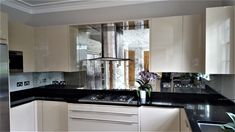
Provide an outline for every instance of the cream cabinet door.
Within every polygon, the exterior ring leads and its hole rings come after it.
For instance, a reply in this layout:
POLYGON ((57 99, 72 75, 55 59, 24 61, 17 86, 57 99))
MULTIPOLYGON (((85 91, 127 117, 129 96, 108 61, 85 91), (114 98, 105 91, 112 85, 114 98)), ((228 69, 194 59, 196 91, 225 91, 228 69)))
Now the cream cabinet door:
POLYGON ((35 27, 35 48, 34 46, 35 52, 35 70, 38 72, 44 72, 49 71, 49 63, 53 63, 54 62, 49 62, 48 55, 49 57, 49 40, 47 31, 46 27, 35 27))
POLYGON ((183 72, 204 72, 205 63, 204 65, 205 50, 205 46, 203 43, 203 21, 201 16, 199 15, 190 15, 186 16, 183 16, 183 60, 182 64, 183 68, 183 72))
POLYGON ((182 70, 182 41, 182 16, 176 16, 174 17, 154 18, 150 20, 150 71, 157 72, 181 72, 182 70))
POLYGON ((221 7, 207 8, 206 11, 206 73, 211 74, 233 74, 234 72, 234 55, 233 57, 234 51, 234 42, 233 38, 234 38, 233 32, 234 28, 234 18, 233 13, 234 15, 234 10, 232 6, 228 6, 226 7, 221 7))
POLYGON ((180 111, 181 123, 180 123, 181 125, 180 130, 181 128, 181 132, 192 132, 188 119, 186 114, 185 110, 181 108, 180 111))
POLYGON ((140 121, 141 123, 140 128, 142 132, 148 131, 149 132, 179 132, 180 130, 180 112, 179 108, 166 108, 154 107, 142 106, 140 109, 140 121))
POLYGON ((48 65, 49 71, 68 71, 69 69, 69 33, 69 29, 67 25, 63 25, 61 26, 50 26, 46 28, 48 40, 49 40, 48 47, 48 65))
POLYGON ((0 43, 8 44, 8 15, 5 13, 0 11, 0 43))
POLYGON ((46 101, 42 101, 42 125, 43 131, 57 132, 60 131, 68 131, 68 106, 66 102, 47 101, 46 101))
POLYGON ((36 119, 37 119, 35 115, 36 115, 36 111, 35 107, 36 105, 35 101, 28 103, 18 106, 14 107, 10 109, 10 127, 12 132, 23 131, 36 131, 36 119))
POLYGON ((42 71, 40 72, 49 71, 77 71, 78 69, 76 66, 76 61, 77 56, 76 43, 74 39, 75 36, 77 32, 71 29, 71 33, 68 25, 61 25, 57 26, 35 27, 35 50, 36 56, 35 54, 36 60, 36 71, 42 71), (70 41, 74 43, 71 44, 70 41), (72 39, 73 37, 73 40, 69 40, 72 39))
POLYGON ((35 58, 34 45, 35 41, 34 36, 34 28, 23 24, 14 22, 10 22, 9 25, 9 48, 10 50, 21 51, 23 52, 23 71, 26 72, 34 72, 35 70, 35 58))

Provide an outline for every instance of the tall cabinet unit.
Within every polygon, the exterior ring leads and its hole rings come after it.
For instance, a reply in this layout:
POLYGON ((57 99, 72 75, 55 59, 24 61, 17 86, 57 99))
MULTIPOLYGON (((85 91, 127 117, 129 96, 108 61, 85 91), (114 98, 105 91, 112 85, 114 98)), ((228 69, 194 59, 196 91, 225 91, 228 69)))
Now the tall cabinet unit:
POLYGON ((36 67, 36 71, 40 72, 55 71, 74 71, 78 70, 77 61, 76 57, 77 57, 76 43, 75 38, 76 40, 76 29, 67 25, 61 25, 57 26, 37 27, 35 29, 35 47, 36 61, 35 65, 36 67), (71 35, 74 36, 72 39, 71 35))
POLYGON ((8 44, 8 15, 5 13, 0 11, 0 43, 8 44))
POLYGON ((154 72, 203 72, 204 70, 203 60, 204 55, 200 53, 204 52, 204 46, 202 40, 203 31, 202 20, 201 16, 195 15, 188 16, 179 16, 159 18, 155 18, 151 19, 150 26, 150 70, 154 72))
POLYGON ((228 7, 221 7, 207 8, 206 11, 206 73, 211 74, 233 74, 234 72, 234 20, 234 7, 230 6, 226 6, 228 7))

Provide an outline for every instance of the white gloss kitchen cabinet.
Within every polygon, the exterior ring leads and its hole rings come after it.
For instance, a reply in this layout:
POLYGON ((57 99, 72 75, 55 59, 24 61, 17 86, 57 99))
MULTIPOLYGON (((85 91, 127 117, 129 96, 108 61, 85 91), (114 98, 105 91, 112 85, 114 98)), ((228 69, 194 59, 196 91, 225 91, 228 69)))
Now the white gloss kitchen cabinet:
POLYGON ((67 131, 68 129, 68 119, 67 115, 68 111, 66 102, 48 101, 35 101, 28 103, 17 106, 10 109, 11 121, 11 131, 49 131, 53 132, 60 131, 67 131))
POLYGON ((10 123, 11 131, 15 132, 18 131, 35 131, 40 130, 38 125, 37 110, 37 103, 38 102, 35 101, 31 102, 14 107, 10 109, 10 123))
POLYGON ((140 127, 142 132, 148 131, 149 132, 159 132, 157 131, 166 132, 180 132, 180 109, 178 108, 170 108, 156 107, 146 106, 142 106, 140 109, 140 113, 141 119, 140 127))
POLYGON ((233 74, 234 72, 234 7, 232 6, 229 6, 225 7, 219 7, 207 8, 206 11, 206 73, 211 74, 233 74))
POLYGON ((0 11, 0 43, 8 44, 8 15, 5 13, 0 11))
POLYGON ((48 101, 42 101, 42 130, 45 131, 55 132, 62 131, 68 131, 68 106, 66 102, 48 101))
POLYGON ((37 72, 58 71, 76 71, 78 70, 77 61, 77 51, 76 38, 78 31, 76 28, 68 25, 60 25, 58 26, 53 26, 35 27, 35 57, 36 63, 35 61, 36 70, 37 72))
POLYGON ((68 107, 68 113, 69 111, 68 118, 68 125, 69 131, 135 131, 135 132, 140 130, 139 125, 139 111, 138 107, 124 106, 103 105, 85 104, 69 104, 68 107))
POLYGON ((34 45, 35 41, 34 36, 34 27, 33 27, 19 23, 13 22, 9 22, 9 50, 18 51, 22 51, 23 53, 23 72, 34 72, 35 70, 35 58, 34 45))
POLYGON ((180 124, 180 128, 181 132, 192 132, 188 119, 185 111, 182 107, 180 110, 180 119, 181 123, 180 124))
POLYGON ((204 46, 202 42, 202 36, 203 30, 202 20, 201 16, 197 15, 192 15, 188 16, 177 16, 169 17, 155 18, 151 19, 150 24, 150 70, 154 72, 204 72, 204 67, 203 58, 204 46))

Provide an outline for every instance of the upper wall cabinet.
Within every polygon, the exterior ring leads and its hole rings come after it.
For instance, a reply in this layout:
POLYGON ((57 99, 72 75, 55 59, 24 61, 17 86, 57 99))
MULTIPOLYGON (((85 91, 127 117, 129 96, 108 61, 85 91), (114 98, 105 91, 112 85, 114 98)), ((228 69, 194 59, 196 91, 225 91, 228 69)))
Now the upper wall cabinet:
POLYGON ((0 11, 0 43, 8 44, 8 15, 7 14, 0 11))
POLYGON ((150 70, 156 72, 181 72, 182 70, 182 17, 178 16, 174 17, 156 18, 153 18, 150 22, 150 70))
POLYGON ((203 53, 202 32, 202 23, 201 16, 194 15, 192 16, 177 16, 173 17, 155 18, 151 20, 150 25, 150 70, 154 72, 204 72, 203 61, 203 53))
POLYGON ((70 27, 67 25, 64 25, 60 26, 35 27, 35 53, 36 61, 35 65, 36 67, 36 71, 40 72, 55 71, 74 71, 78 70, 77 63, 76 64, 77 59, 76 44, 76 37, 78 32, 76 28, 70 27))
POLYGON ((203 24, 202 16, 198 15, 190 15, 186 16, 183 16, 183 57, 182 61, 183 67, 182 71, 185 72, 194 72, 192 73, 199 72, 204 72, 205 70, 205 41, 203 41, 204 37, 203 24))
POLYGON ((10 22, 9 25, 9 50, 20 51, 24 52, 23 53, 23 72, 34 72, 35 70, 35 62, 34 45, 34 28, 30 26, 29 26, 19 23, 10 22))
POLYGON ((206 73, 211 74, 233 74, 234 72, 234 33, 233 35, 234 27, 234 9, 231 5, 226 7, 222 7, 208 8, 206 10, 206 73))

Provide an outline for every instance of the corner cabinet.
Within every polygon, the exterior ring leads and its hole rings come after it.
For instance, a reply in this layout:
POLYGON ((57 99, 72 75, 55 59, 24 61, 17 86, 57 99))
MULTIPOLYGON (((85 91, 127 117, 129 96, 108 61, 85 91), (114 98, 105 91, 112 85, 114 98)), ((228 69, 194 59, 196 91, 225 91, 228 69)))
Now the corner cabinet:
POLYGON ((155 18, 151 19, 150 24, 150 71, 157 72, 204 72, 204 54, 200 54, 204 52, 204 46, 202 41, 203 31, 202 21, 202 17, 198 15, 191 15, 189 16, 179 16, 169 17, 155 18))
POLYGON ((35 61, 36 71, 38 72, 59 71, 65 72, 76 71, 78 70, 77 61, 76 57, 77 59, 76 35, 78 32, 76 28, 68 26, 69 25, 61 25, 57 26, 36 27, 35 28, 35 57, 36 63, 35 61))
POLYGON ((48 101, 42 101, 42 131, 48 131, 52 132, 53 131, 55 132, 60 131, 64 131, 64 132, 68 131, 68 106, 66 102, 48 101))
POLYGON ((140 108, 140 112, 141 122, 140 127, 142 132, 148 131, 149 132, 159 132, 157 131, 166 132, 170 132, 168 131, 175 132, 180 132, 180 109, 178 108, 167 108, 155 107, 147 106, 143 106, 140 108))
POLYGON ((189 123, 185 110, 182 108, 180 110, 181 124, 180 122, 181 126, 180 129, 181 127, 181 132, 192 132, 192 130, 189 123))
POLYGON ((0 11, 0 43, 8 44, 8 15, 5 13, 0 11))
POLYGON ((219 7, 207 8, 206 11, 206 73, 211 74, 234 74, 234 22, 234 7, 232 6, 228 6, 224 7, 219 7))

